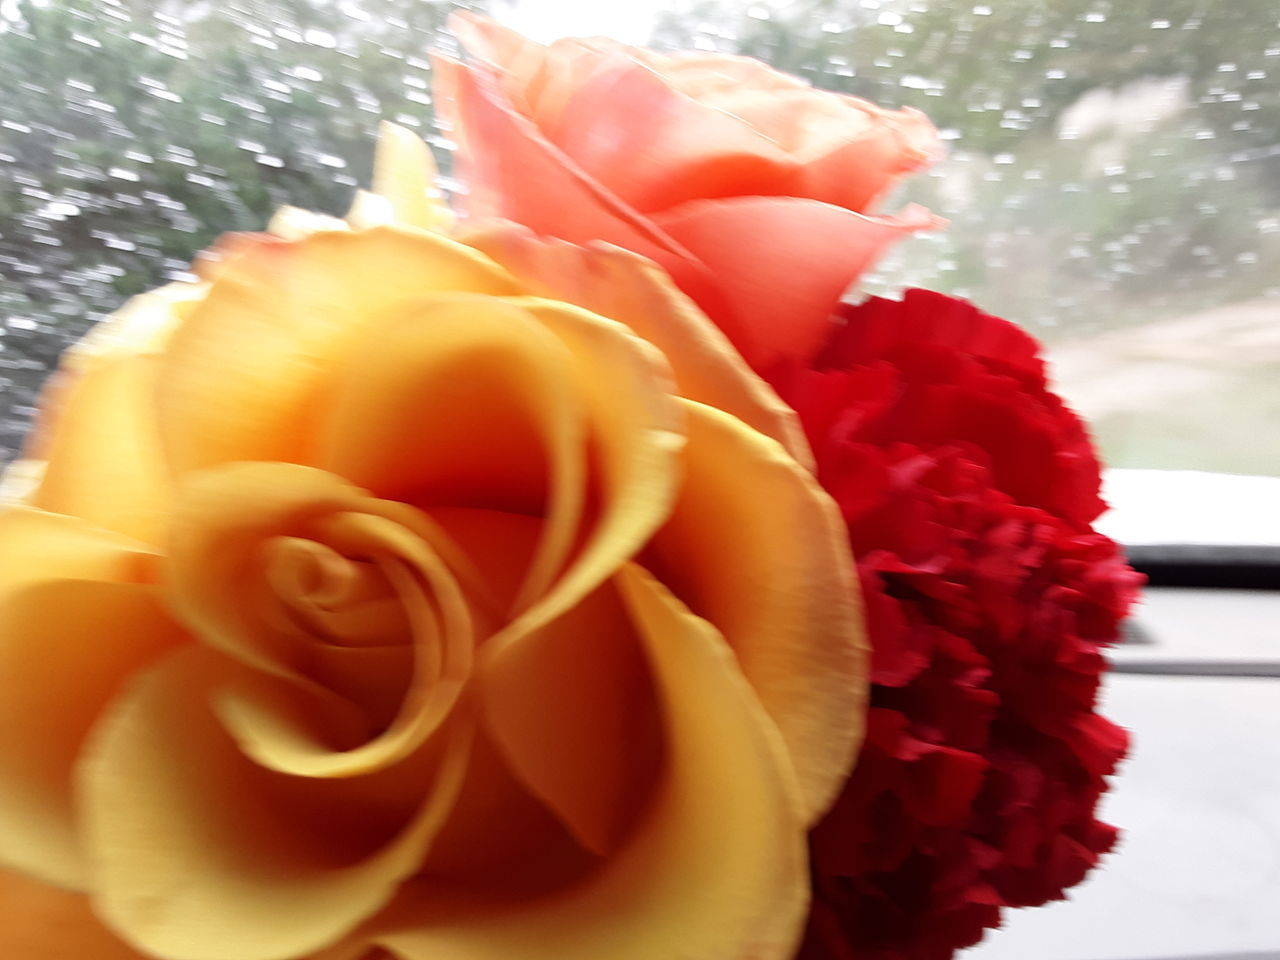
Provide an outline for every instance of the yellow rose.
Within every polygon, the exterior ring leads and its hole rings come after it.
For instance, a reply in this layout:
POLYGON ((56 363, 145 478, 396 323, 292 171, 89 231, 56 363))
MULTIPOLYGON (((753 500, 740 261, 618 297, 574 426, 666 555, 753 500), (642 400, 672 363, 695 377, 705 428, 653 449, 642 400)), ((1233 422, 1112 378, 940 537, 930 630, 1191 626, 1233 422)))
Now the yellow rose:
POLYGON ((383 951, 402 960, 784 960, 792 955, 809 898, 804 836, 846 778, 861 733, 866 679, 853 575, 839 515, 808 473, 791 415, 656 267, 623 250, 548 242, 500 224, 459 241, 425 230, 435 210, 414 191, 366 200, 364 226, 292 220, 292 231, 228 239, 200 282, 147 295, 69 355, 23 466, 21 499, 0 510, 0 862, 71 894, 0 880, 0 944, 6 956, 52 960, 78 950, 170 960, 341 960, 383 951))

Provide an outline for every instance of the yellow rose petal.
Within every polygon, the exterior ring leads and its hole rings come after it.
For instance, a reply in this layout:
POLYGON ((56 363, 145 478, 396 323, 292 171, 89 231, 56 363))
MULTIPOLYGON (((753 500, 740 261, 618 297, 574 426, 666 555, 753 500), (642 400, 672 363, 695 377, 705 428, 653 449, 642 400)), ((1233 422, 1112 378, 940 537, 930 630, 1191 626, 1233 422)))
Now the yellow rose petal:
POLYGON ((357 228, 393 223, 397 225, 444 232, 453 225, 454 217, 437 185, 437 169, 429 147, 418 135, 403 127, 384 121, 380 126, 375 158, 372 195, 383 200, 390 219, 386 220, 372 212, 370 203, 358 199, 347 219, 357 228))
POLYGON ((206 644, 251 667, 278 676, 293 676, 300 666, 299 629, 292 621, 270 616, 274 600, 264 566, 263 546, 270 538, 298 536, 309 529, 308 524, 316 516, 358 509, 369 498, 363 491, 337 477, 312 468, 276 463, 234 463, 192 474, 183 485, 173 513, 165 574, 168 598, 176 613, 206 644))
POLYGON ((580 549, 557 581, 489 644, 490 655, 567 610, 603 582, 642 547, 665 520, 680 482, 678 453, 685 443, 682 410, 670 392, 670 370, 661 354, 621 324, 567 304, 533 297, 509 298, 553 332, 575 357, 574 385, 588 411, 595 492, 600 514, 583 533, 580 549))
MULTIPOLYGON (((261 763, 279 772, 312 777, 343 777, 375 772, 409 757, 446 722, 458 703, 470 673, 475 636, 465 600, 440 560, 405 531, 372 517, 347 517, 338 527, 356 543, 371 550, 388 550, 380 560, 406 613, 408 657, 387 659, 379 684, 381 696, 363 708, 367 736, 349 745, 316 737, 314 717, 308 723, 307 710, 318 712, 321 705, 303 692, 275 684, 238 687, 220 700, 219 713, 245 749, 261 763), (405 664, 398 677, 394 667, 405 664)), ((322 683, 337 662, 320 648, 321 657, 308 664, 307 677, 322 683)), ((343 676, 325 692, 341 694, 348 702, 359 692, 359 677, 343 676)), ((378 665, 366 656, 365 668, 378 665)))
POLYGON ((802 465, 811 466, 811 452, 795 415, 760 377, 750 370, 722 332, 678 289, 667 274, 654 263, 624 249, 598 242, 583 247, 548 237, 540 237, 520 225, 491 221, 461 234, 458 238, 491 256, 536 295, 568 302, 622 323, 663 352, 672 369, 680 395, 730 413, 761 432, 781 442, 802 465))
POLYGON ((618 582, 642 638, 656 681, 667 753, 656 797, 633 837, 590 877, 564 892, 523 904, 505 904, 502 911, 467 905, 467 891, 409 886, 404 898, 370 926, 367 938, 403 960, 656 960, 788 960, 793 954, 807 907, 808 881, 804 847, 805 829, 787 753, 771 721, 763 712, 724 642, 706 622, 690 615, 669 592, 640 569, 629 566, 618 582))
POLYGON ((43 451, 48 463, 37 488, 27 498, 33 506, 76 517, 142 540, 156 541, 171 494, 169 472, 161 454, 154 394, 156 361, 154 357, 136 356, 97 364, 76 377, 73 383, 60 392, 59 414, 55 427, 47 432, 43 451))
POLYGON ((275 211, 268 225, 267 232, 286 240, 300 240, 316 232, 337 230, 342 231, 351 229, 346 221, 330 216, 291 206, 283 206, 275 211))
POLYGON ((741 662, 742 669, 784 737, 797 770, 806 816, 813 820, 824 812, 847 776, 862 737, 867 693, 866 645, 848 543, 836 506, 808 472, 799 467, 778 445, 717 410, 687 402, 691 437, 684 457, 685 477, 673 515, 645 555, 658 577, 722 632, 741 662))
POLYGON ((445 535, 411 509, 377 500, 331 474, 311 468, 277 463, 240 463, 196 473, 185 487, 174 525, 168 583, 171 605, 206 645, 265 675, 258 683, 231 682, 218 701, 218 711, 248 753, 277 772, 314 777, 350 776, 385 767, 417 749, 449 717, 470 672, 474 637, 471 614, 454 574, 429 543, 445 535), (338 678, 339 686, 322 683, 337 661, 322 652, 330 640, 313 637, 302 627, 273 575, 272 559, 299 540, 317 542, 337 557, 360 558, 383 576, 388 598, 402 604, 409 667, 395 691, 374 708, 379 718, 390 717, 385 726, 353 709, 358 678, 338 678), (369 736, 359 737, 362 719, 369 736))
POLYGON ((583 846, 599 854, 610 854, 648 798, 661 752, 653 683, 640 641, 613 586, 600 588, 562 616, 492 658, 481 680, 487 722, 510 767, 562 820, 583 846))
POLYGON ((79 519, 22 506, 0 508, 0 598, 24 586, 59 579, 78 579, 133 583, 154 582, 157 556, 152 548, 115 532, 96 527, 79 519))
POLYGON ((5 479, 26 484, 4 493, 50 510, 76 515, 111 529, 148 540, 154 539, 169 495, 167 467, 161 458, 154 396, 155 360, 187 309, 205 293, 204 283, 175 283, 135 297, 64 352, 57 370, 42 390, 39 415, 24 445, 25 478, 13 464, 5 479))
POLYGON ((563 303, 531 297, 509 297, 498 301, 458 296, 431 298, 377 326, 378 332, 352 351, 345 370, 333 386, 331 404, 317 416, 322 445, 316 461, 380 494, 428 507, 489 507, 548 517, 540 544, 516 601, 517 620, 493 642, 496 647, 560 614, 610 575, 663 522, 676 485, 681 413, 669 393, 669 373, 661 355, 622 325, 563 303), (584 490, 592 478, 601 513, 593 528, 581 534, 584 490), (579 535, 583 540, 578 555, 566 566, 570 548, 579 535), (592 457, 593 477, 588 479, 583 460, 592 457))
POLYGON ((72 816, 71 774, 84 740, 103 706, 132 673, 183 637, 159 604, 154 588, 144 585, 154 577, 154 556, 139 543, 68 517, 20 507, 0 510, 0 685, 6 693, 0 699, 0 860, 64 886, 82 886, 86 880, 72 816))
POLYGON ((191 305, 202 299, 207 289, 204 283, 183 281, 171 283, 152 291, 133 297, 119 310, 93 329, 81 340, 67 351, 63 362, 74 370, 88 369, 99 363, 125 356, 154 355, 164 350, 169 338, 191 305))
POLYGON ((332 369, 365 333, 368 322, 432 292, 455 291, 501 295, 516 292, 513 280, 477 251, 432 234, 382 228, 364 232, 319 232, 294 243, 264 236, 241 241, 248 246, 219 265, 206 297, 173 336, 158 378, 157 403, 166 458, 179 471, 235 460, 277 460, 306 463, 313 444, 312 416, 332 369))
POLYGON ((431 507, 484 507, 548 518, 537 556, 532 563, 523 595, 540 595, 561 568, 581 520, 585 487, 585 413, 577 389, 578 367, 592 358, 579 358, 539 319, 520 307, 494 298, 453 295, 425 299, 396 315, 387 314, 366 339, 352 349, 319 425, 318 464, 383 496, 431 507))
POLYGON ((135 584, 69 580, 51 581, 4 594, 0 602, 0 760, 0 861, 57 884, 81 889, 87 881, 84 852, 76 834, 72 774, 87 735, 103 709, 135 673, 187 638, 162 608, 156 588, 135 584))
POLYGON ((8 960, 154 960, 134 950, 109 931, 93 913, 87 896, 47 885, 15 873, 0 870, 0 955, 8 960))
POLYGON ((214 716, 210 703, 220 686, 237 675, 225 659, 193 646, 140 676, 106 713, 87 748, 79 776, 86 839, 95 869, 92 886, 97 909, 121 935, 144 951, 175 960, 289 960, 330 945, 379 908, 418 867, 454 803, 463 779, 474 721, 463 710, 420 763, 373 778, 315 780, 270 772, 250 761, 214 716))

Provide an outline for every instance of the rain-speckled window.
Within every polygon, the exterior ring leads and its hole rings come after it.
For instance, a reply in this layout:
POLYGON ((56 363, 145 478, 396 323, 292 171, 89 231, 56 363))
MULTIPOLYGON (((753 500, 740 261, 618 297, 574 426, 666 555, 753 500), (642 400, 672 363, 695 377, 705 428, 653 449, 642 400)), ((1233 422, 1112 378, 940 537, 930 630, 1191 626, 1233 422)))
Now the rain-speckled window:
MULTIPOLYGON (((477 0, 466 7, 485 8, 543 40, 566 33, 601 32, 634 42, 748 53, 828 87, 927 112, 944 134, 950 156, 891 202, 921 201, 952 221, 949 231, 912 240, 881 265, 869 286, 880 292, 917 284, 958 294, 1028 327, 1049 342, 1062 392, 1089 417, 1112 465, 1280 475, 1280 168, 1280 10, 1272 0, 707 0, 677 3, 564 0, 477 0)), ((411 0, 0 0, 0 455, 11 456, 30 417, 35 391, 65 341, 139 290, 185 272, 191 256, 220 231, 259 227, 281 202, 338 212, 368 171, 375 123, 389 118, 433 135, 428 56, 454 3, 411 0)), ((433 138, 447 164, 447 141, 433 138)))
POLYGON ((222 231, 261 229, 274 208, 285 203, 328 211, 345 210, 358 183, 367 182, 378 121, 384 118, 418 130, 443 149, 445 141, 433 132, 429 52, 448 41, 442 26, 454 8, 482 9, 482 3, 389 0, 0 0, 0 463, 14 456, 32 416, 36 392, 64 346, 132 295, 186 273, 193 257, 222 231))
POLYGON ((882 265, 871 287, 926 286, 970 298, 985 308, 1023 324, 1049 343, 1061 390, 1088 417, 1111 465, 1280 475, 1280 176, 1280 7, 1272 0, 992 0, 799 0, 792 2, 704 0, 661 15, 656 38, 662 45, 707 47, 756 55, 821 85, 863 96, 886 105, 914 105, 929 114, 950 146, 948 159, 904 189, 899 199, 923 202, 952 221, 948 231, 909 243, 882 265))

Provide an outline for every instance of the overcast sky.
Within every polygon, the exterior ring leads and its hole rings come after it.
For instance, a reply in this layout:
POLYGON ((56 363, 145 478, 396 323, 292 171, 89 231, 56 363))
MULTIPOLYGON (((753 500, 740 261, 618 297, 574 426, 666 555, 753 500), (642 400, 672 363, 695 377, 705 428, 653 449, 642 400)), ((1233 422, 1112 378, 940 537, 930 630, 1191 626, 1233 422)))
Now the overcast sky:
POLYGON ((604 35, 631 44, 643 44, 648 40, 656 14, 665 6, 662 0, 496 0, 492 9, 497 19, 535 40, 546 42, 566 36, 604 35))

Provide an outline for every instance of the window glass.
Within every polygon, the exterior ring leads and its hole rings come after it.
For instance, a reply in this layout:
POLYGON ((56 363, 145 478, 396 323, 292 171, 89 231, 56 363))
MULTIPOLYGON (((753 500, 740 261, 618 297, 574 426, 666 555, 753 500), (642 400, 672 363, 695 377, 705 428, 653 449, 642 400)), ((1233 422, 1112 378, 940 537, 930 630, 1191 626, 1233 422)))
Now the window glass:
POLYGON ((443 152, 447 142, 432 129, 429 51, 449 42, 441 30, 451 10, 476 4, 379 0, 0 0, 0 463, 14 455, 32 416, 37 390, 65 345, 132 295, 187 274, 191 259, 223 231, 262 229, 275 207, 286 204, 333 212, 344 212, 357 185, 367 183, 378 122, 383 118, 417 129, 443 152))
MULTIPOLYGON (((1280 228, 1280 11, 1271 0, 964 0, 709 0, 615 4, 583 0, 495 0, 490 11, 541 39, 592 31, 667 48, 716 49, 758 56, 819 85, 927 112, 944 134, 949 157, 885 204, 923 203, 951 220, 949 230, 905 243, 880 266, 868 287, 883 294, 913 284, 958 294, 1030 328, 1048 343, 1062 391, 1089 418, 1112 465, 1280 475, 1280 228)), ((190 258, 220 231, 259 228, 279 203, 339 212, 368 172, 375 124, 385 117, 418 129, 431 140, 447 170, 449 142, 432 129, 428 50, 450 42, 441 29, 455 3, 414 0, 0 0, 0 452, 11 457, 29 420, 36 390, 64 344, 133 293, 186 273, 190 258)))
POLYGON ((1061 390, 1088 417, 1111 466, 1280 474, 1280 175, 1280 8, 1271 0, 990 0, 799 0, 795 2, 709 0, 660 13, 655 36, 662 45, 749 53, 825 86, 891 106, 913 105, 931 116, 949 145, 948 158, 893 199, 922 202, 952 221, 947 231, 906 244, 882 264, 869 286, 879 292, 915 284, 971 298, 986 309, 1023 324, 1048 343, 1061 390))

